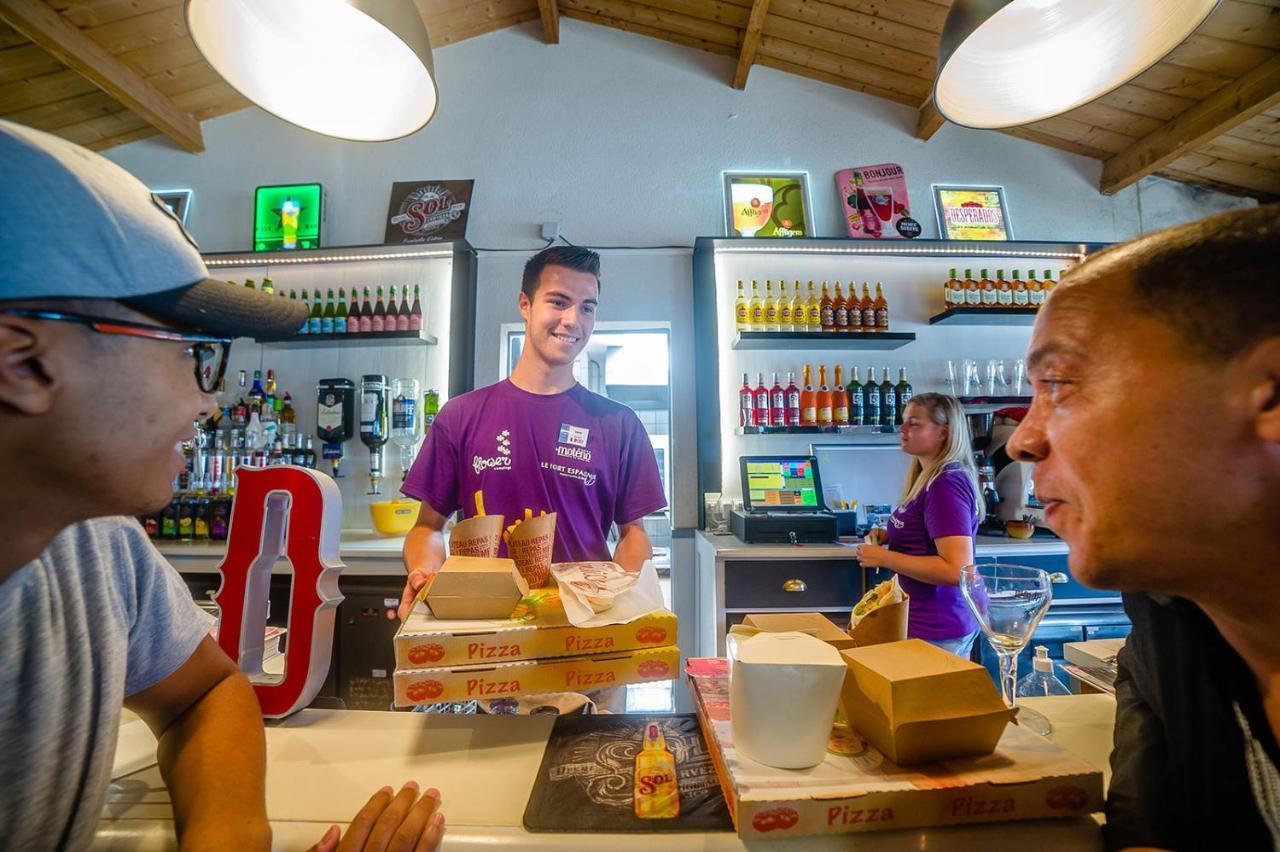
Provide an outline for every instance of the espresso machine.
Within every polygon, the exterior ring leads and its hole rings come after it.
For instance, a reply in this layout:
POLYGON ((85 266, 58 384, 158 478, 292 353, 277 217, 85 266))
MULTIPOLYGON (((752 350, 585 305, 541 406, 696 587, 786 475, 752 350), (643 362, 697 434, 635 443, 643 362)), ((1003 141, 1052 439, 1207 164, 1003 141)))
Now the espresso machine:
POLYGON ((1013 460, 1004 449, 1008 440, 1016 429, 1019 421, 1009 417, 996 416, 992 424, 989 442, 985 449, 986 455, 991 458, 996 470, 995 489, 999 497, 996 513, 1000 521, 1028 519, 1039 528, 1048 529, 1044 516, 1044 506, 1035 498, 1033 476, 1034 464, 1013 460))

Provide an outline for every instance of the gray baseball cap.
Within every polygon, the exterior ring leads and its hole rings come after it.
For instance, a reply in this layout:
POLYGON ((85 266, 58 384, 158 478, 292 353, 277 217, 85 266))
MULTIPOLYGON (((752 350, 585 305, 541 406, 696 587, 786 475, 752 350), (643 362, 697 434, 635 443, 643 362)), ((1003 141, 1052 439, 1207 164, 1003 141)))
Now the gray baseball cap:
POLYGON ((196 243, 165 204, 128 171, 96 153, 55 136, 0 119, 0 301, 69 298, 114 299, 158 319, 186 329, 230 337, 281 337, 295 333, 306 317, 306 308, 300 303, 210 278, 196 243))

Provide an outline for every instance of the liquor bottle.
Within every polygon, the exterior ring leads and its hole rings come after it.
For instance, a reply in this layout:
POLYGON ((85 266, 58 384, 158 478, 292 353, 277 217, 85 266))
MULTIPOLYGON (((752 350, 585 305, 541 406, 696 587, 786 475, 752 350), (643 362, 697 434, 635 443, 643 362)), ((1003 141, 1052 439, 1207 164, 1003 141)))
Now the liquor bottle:
POLYGON ((253 279, 246 279, 245 282, 244 287, 251 290, 256 289, 255 284, 253 279))
POLYGON ((323 308, 320 298, 319 290, 316 290, 312 307, 308 320, 308 334, 321 334, 323 308))
POLYGON ((429 431, 440 409, 439 392, 435 389, 429 389, 424 393, 422 411, 423 433, 425 436, 429 431))
POLYGON ((326 296, 326 304, 321 317, 321 334, 334 334, 335 318, 336 313, 334 304, 333 291, 329 289, 326 296))
MULTIPOLYGON (((1046 301, 1057 286, 1057 281, 1052 277, 1051 270, 1045 269, 1042 284, 1044 291, 1044 297, 1046 301)), ((1060 275, 1066 271, 1061 270, 1060 275)))
POLYGON ((806 364, 803 368, 803 387, 800 394, 800 426, 817 426, 816 394, 812 385, 810 365, 806 364))
POLYGON ((868 283, 863 281, 863 294, 860 304, 862 319, 861 325, 864 332, 869 332, 874 331, 876 324, 874 301, 871 297, 868 283))
POLYGON ((815 291, 814 281, 810 280, 807 286, 807 293, 805 305, 806 311, 806 332, 820 332, 822 327, 821 318, 821 303, 815 291))
POLYGON ((263 278, 261 285, 261 291, 266 294, 270 295, 274 295, 274 285, 272 280, 269 275, 263 278))
POLYGON ((880 220, 872 205, 864 187, 864 179, 861 172, 855 170, 854 174, 855 192, 853 198, 849 199, 849 206, 854 208, 858 213, 862 223, 864 234, 869 237, 879 238, 881 234, 881 225, 880 220))
POLYGON ((408 323, 408 327, 410 331, 417 331, 421 330, 423 323, 423 313, 420 298, 419 285, 414 284, 414 299, 410 311, 408 323))
POLYGON ((897 421, 898 425, 902 423, 905 409, 913 396, 913 388, 907 379, 905 367, 899 370, 899 380, 896 387, 896 391, 898 411, 897 421))
POLYGON ((1029 272, 1029 278, 1026 283, 1028 294, 1028 307, 1038 308, 1043 304, 1045 295, 1042 282, 1037 280, 1035 270, 1031 269, 1029 272))
POLYGON ((829 294, 827 282, 823 281, 821 290, 820 313, 821 332, 835 332, 834 315, 834 306, 829 294))
POLYGON ((849 327, 847 304, 842 292, 841 282, 835 281, 835 296, 833 300, 833 308, 834 330, 839 333, 846 333, 850 330, 849 327))
POLYGON ((754 391, 753 410, 753 424, 761 427, 770 425, 770 393, 763 381, 763 373, 758 373, 758 384, 754 391))
POLYGON ((306 458, 305 466, 311 469, 317 469, 317 457, 314 451, 313 436, 307 435, 304 453, 306 458))
POLYGON ((773 292, 772 287, 771 280, 766 280, 766 285, 764 305, 765 323, 765 330, 771 332, 776 332, 780 331, 779 319, 779 303, 773 292))
POLYGON ((410 330, 411 316, 411 310, 408 300, 408 285, 401 287, 401 302, 396 321, 396 330, 399 332, 406 332, 410 330))
POLYGON ((791 304, 793 326, 793 330, 797 332, 804 332, 808 331, 808 323, 806 302, 802 294, 799 280, 795 280, 793 289, 794 293, 791 304))
POLYGON ((787 372, 788 382, 785 391, 785 426, 797 426, 801 424, 800 390, 795 384, 793 372, 787 372))
POLYGON ((957 268, 950 268, 950 278, 944 284, 944 301, 945 309, 950 309, 963 304, 963 283, 957 279, 957 268))
POLYGON ((740 413, 740 427, 751 427, 755 425, 754 408, 754 392, 749 383, 749 374, 744 372, 743 384, 739 391, 740 413))
POLYGON ((393 286, 389 288, 388 300, 383 319, 385 332, 393 332, 397 330, 398 316, 398 309, 396 299, 396 288, 393 286))
POLYGON ((979 287, 981 298, 981 306, 985 308, 992 308, 997 306, 997 296, 995 286, 995 282, 988 277, 988 269, 984 268, 980 270, 981 278, 979 283, 979 287))
POLYGON ((357 288, 353 287, 352 291, 350 304, 348 308, 346 320, 346 331, 350 334, 359 333, 360 327, 359 292, 357 288))
POLYGON ((881 403, 882 410, 880 424, 884 427, 891 428, 897 424, 897 406, 896 387, 891 383, 889 370, 886 366, 883 370, 883 379, 880 387, 881 403))
POLYGON ((867 380, 864 386, 865 397, 864 404, 864 423, 868 426, 880 428, 882 408, 881 401, 881 389, 874 379, 874 367, 867 367, 867 380))
POLYGON ((283 396, 278 417, 282 439, 288 444, 293 442, 296 432, 296 411, 292 405, 291 396, 287 391, 283 396))
POLYGON ((832 394, 826 379, 826 365, 819 365, 819 386, 816 393, 816 406, 817 426, 830 426, 832 422, 832 394))
POLYGON ((751 295, 748 303, 750 330, 754 332, 766 331, 765 321, 764 304, 760 297, 757 282, 753 279, 751 285, 751 295))
POLYGON ((194 541, 194 528, 195 502, 194 495, 182 490, 177 497, 177 538, 181 541, 194 541))
POLYGON ((296 333, 300 335, 309 333, 309 318, 310 310, 307 306, 307 292, 304 288, 301 292, 301 303, 305 310, 307 308, 307 318, 305 318, 296 333))
POLYGON ((997 299, 997 306, 1002 309, 1012 307, 1013 303, 1013 288, 1011 282, 1004 278, 1004 269, 997 269, 996 289, 997 299))
POLYGON ((383 298, 383 290, 381 284, 376 288, 377 300, 373 310, 371 329, 374 333, 381 333, 385 331, 386 308, 383 298))
POLYGON ((849 402, 849 425, 860 426, 864 425, 865 394, 863 386, 858 378, 858 369, 855 365, 851 370, 851 378, 846 388, 849 402))
POLYGON ((349 320, 345 290, 341 289, 339 291, 338 303, 334 317, 334 334, 346 334, 349 320))
POLYGON ((981 290, 978 282, 974 279, 970 268, 965 268, 965 281, 963 282, 964 292, 964 304, 968 307, 977 307, 981 305, 981 290))
POLYGON ((842 379, 842 366, 838 364, 835 367, 834 384, 831 391, 832 399, 832 425, 841 426, 849 425, 849 396, 842 379))
POLYGON ((1012 278, 1010 282, 1012 293, 1012 302, 1011 307, 1018 308, 1024 308, 1029 306, 1029 293, 1026 282, 1020 277, 1020 270, 1014 269, 1012 272, 1012 278))
POLYGON ((253 376, 253 383, 247 398, 249 413, 260 412, 263 404, 266 398, 266 393, 262 383, 262 376, 260 370, 255 370, 253 376))
POLYGON ((778 308, 779 330, 783 332, 790 332, 794 331, 792 311, 792 302, 787 293, 787 286, 785 281, 780 281, 779 285, 778 308))
POLYGON ((769 426, 781 427, 786 425, 787 405, 786 393, 779 381, 777 372, 773 372, 773 382, 769 392, 769 426))
POLYGON ((659 723, 651 721, 645 724, 642 748, 635 758, 633 812, 638 819, 670 819, 680 815, 680 796, 674 755, 668 748, 659 723))
POLYGON ((737 280, 737 292, 734 305, 735 317, 735 328, 737 332, 741 332, 750 330, 750 322, 748 305, 744 290, 743 280, 737 280))
POLYGON ((876 297, 874 302, 875 318, 875 332, 887 332, 889 327, 889 310, 888 305, 883 293, 881 282, 877 282, 876 297))
POLYGON ((370 292, 367 286, 363 288, 363 299, 360 310, 359 321, 359 331, 362 333, 369 333, 373 331, 373 327, 372 323, 374 310, 370 298, 370 292))

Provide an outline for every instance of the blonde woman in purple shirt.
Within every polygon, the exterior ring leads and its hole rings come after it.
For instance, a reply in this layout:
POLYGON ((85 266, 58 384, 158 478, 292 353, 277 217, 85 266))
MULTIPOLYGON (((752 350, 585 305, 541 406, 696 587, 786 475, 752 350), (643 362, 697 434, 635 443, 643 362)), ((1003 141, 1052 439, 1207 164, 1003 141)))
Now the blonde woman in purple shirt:
POLYGON ((899 505, 891 516, 884 545, 859 544, 857 557, 864 568, 886 568, 897 573, 903 590, 910 596, 908 637, 919 638, 962 656, 968 656, 979 629, 958 588, 961 569, 974 561, 974 538, 984 512, 972 455, 970 432, 960 402, 952 396, 925 392, 912 398, 903 411, 903 422, 899 429, 902 450, 912 457, 899 505))

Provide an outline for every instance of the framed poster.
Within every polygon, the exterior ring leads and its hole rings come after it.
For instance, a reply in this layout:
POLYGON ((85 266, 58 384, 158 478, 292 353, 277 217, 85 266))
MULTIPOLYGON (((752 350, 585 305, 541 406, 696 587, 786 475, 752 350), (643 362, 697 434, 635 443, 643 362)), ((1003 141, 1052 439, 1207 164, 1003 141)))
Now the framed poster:
POLYGON ((391 192, 383 243, 390 244, 423 243, 464 238, 474 181, 470 180, 403 181, 394 183, 391 192))
POLYGON ((755 237, 799 237, 812 236, 809 212, 810 208, 807 172, 724 172, 725 229, 728 236, 755 237))
POLYGON ((940 238, 955 240, 970 240, 1001 241, 1014 239, 1002 186, 962 186, 933 184, 933 191, 940 238))
POLYGON ((185 227, 190 203, 193 193, 192 189, 180 189, 176 190, 159 190, 152 193, 163 205, 177 217, 181 224, 185 227))
POLYGON ((255 196, 255 211, 253 241, 254 251, 312 249, 319 248, 322 216, 322 186, 318 183, 256 187, 255 196))
POLYGON ((836 186, 849 236, 855 238, 899 238, 912 239, 921 235, 920 223, 910 216, 910 208, 904 170, 896 162, 844 169, 835 174, 836 186))

